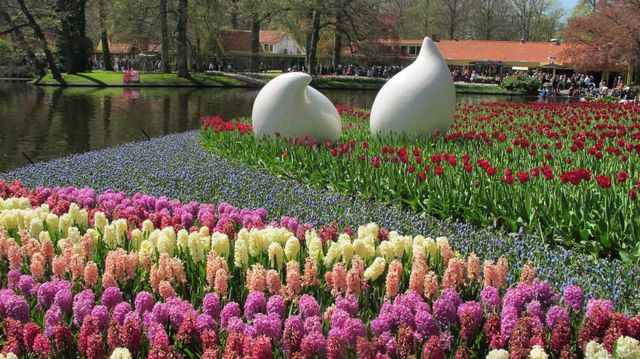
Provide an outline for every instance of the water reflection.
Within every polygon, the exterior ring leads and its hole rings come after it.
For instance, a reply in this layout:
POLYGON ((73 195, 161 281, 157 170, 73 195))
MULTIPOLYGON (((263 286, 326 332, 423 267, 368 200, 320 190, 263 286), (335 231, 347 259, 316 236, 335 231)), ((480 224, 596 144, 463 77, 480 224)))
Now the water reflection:
MULTIPOLYGON (((204 89, 182 88, 165 89, 157 88, 108 88, 104 89, 84 88, 62 88, 37 87, 22 83, 0 81, 0 168, 0 172, 28 164, 23 152, 35 162, 47 160, 73 153, 78 153, 144 139, 143 131, 152 136, 156 136, 198 128, 198 116, 205 114, 216 114, 226 118, 250 115, 253 102, 258 90, 252 89, 204 89)), ((323 92, 335 103, 341 103, 353 107, 370 108, 376 95, 376 91, 358 91, 328 90, 323 92)), ((533 100, 516 97, 467 95, 458 97, 458 101, 475 104, 485 101, 528 101, 533 100)))

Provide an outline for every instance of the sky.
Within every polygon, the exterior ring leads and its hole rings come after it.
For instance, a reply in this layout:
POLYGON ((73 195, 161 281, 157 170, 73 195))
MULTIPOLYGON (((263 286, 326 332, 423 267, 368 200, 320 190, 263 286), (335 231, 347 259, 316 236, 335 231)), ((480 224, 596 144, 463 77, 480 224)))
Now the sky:
POLYGON ((575 6, 578 2, 578 0, 560 0, 561 3, 564 9, 568 12, 570 12, 575 6))

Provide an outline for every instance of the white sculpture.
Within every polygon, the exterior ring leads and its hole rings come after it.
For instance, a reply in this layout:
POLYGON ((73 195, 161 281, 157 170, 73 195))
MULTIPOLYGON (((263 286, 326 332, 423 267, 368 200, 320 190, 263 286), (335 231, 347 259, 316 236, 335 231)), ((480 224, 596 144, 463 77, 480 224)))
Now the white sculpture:
POLYGON ((253 131, 256 137, 260 138, 276 136, 277 131, 283 138, 301 138, 306 135, 311 138, 319 140, 327 140, 336 141, 340 136, 342 127, 338 112, 330 100, 314 88, 308 86, 312 79, 308 74, 296 72, 281 75, 268 82, 258 94, 253 105, 252 114, 253 131))
POLYGON ((393 133, 411 136, 428 136, 441 133, 447 130, 453 120, 456 100, 455 89, 448 67, 441 54, 431 39, 426 37, 423 42, 419 55, 413 63, 390 79, 381 89, 374 100, 370 116, 370 126, 372 134, 385 135, 393 133))

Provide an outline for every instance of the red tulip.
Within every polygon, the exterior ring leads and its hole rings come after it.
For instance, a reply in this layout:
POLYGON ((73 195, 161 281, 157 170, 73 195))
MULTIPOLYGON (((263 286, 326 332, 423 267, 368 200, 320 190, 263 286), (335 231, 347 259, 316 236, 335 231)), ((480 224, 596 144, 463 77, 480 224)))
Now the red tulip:
POLYGON ((596 176, 596 180, 601 187, 604 188, 609 188, 611 185, 611 178, 610 178, 604 174, 601 174, 596 176))
POLYGON ((626 172, 622 171, 616 174, 616 177, 619 182, 625 182, 628 178, 628 174, 626 172))
POLYGON ((525 171, 519 171, 518 174, 518 180, 523 184, 529 181, 529 173, 525 171))

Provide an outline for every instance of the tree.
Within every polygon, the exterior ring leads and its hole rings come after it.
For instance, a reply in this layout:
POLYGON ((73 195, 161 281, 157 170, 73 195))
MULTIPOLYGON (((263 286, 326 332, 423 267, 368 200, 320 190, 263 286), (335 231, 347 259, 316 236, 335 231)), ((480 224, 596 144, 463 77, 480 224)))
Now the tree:
POLYGON ((162 65, 161 71, 164 73, 170 73, 169 54, 169 34, 168 30, 167 7, 167 0, 160 0, 160 9, 161 33, 161 59, 162 65))
POLYGON ((491 40, 502 37, 501 34, 506 26, 508 25, 508 16, 511 12, 510 3, 506 0, 476 0, 474 13, 472 16, 472 22, 474 37, 478 39, 487 40, 491 40))
POLYGON ((177 42, 178 46, 177 51, 177 59, 178 71, 177 76, 185 78, 189 77, 188 62, 188 41, 187 37, 188 23, 188 0, 179 0, 177 12, 178 13, 177 30, 177 42))
POLYGON ((440 24, 443 30, 445 31, 447 38, 452 39, 465 36, 464 27, 471 12, 471 0, 436 0, 437 11, 440 24))
POLYGON ((608 2, 600 2, 591 15, 581 18, 574 18, 569 21, 566 35, 571 47, 565 51, 564 55, 568 57, 576 69, 581 70, 604 69, 614 69, 623 70, 638 64, 640 60, 640 0, 612 0, 608 2))
MULTIPOLYGON (((40 45, 44 53, 52 75, 56 81, 63 85, 67 85, 62 77, 49 46, 43 30, 27 5, 26 0, 16 0, 19 6, 21 12, 25 17, 27 22, 34 32, 35 37, 40 45)), ((49 5, 40 3, 40 6, 45 6, 44 10, 51 9, 46 5, 49 5)))
POLYGON ((57 39, 61 53, 59 56, 61 62, 65 64, 67 73, 76 73, 88 70, 90 69, 90 58, 93 48, 91 41, 86 35, 86 23, 85 12, 87 0, 57 0, 57 11, 60 15, 60 26, 57 39))
POLYGON ((107 28, 108 12, 107 5, 105 0, 99 0, 98 6, 99 8, 100 36, 102 48, 104 67, 105 71, 113 71, 113 67, 110 54, 108 33, 107 28))

